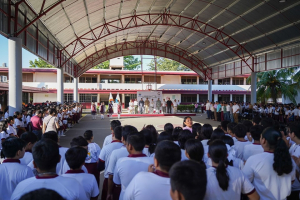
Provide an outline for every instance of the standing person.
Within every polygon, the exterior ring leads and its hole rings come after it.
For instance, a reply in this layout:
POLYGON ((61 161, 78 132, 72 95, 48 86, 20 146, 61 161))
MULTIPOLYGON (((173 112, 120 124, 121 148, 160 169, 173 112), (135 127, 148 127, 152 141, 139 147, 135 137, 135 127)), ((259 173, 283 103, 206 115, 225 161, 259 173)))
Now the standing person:
POLYGON ((243 171, 246 176, 253 184, 257 192, 262 199, 286 199, 291 192, 292 183, 295 179, 295 166, 294 166, 286 144, 282 137, 281 133, 274 129, 269 127, 264 130, 260 138, 260 142, 265 152, 251 156, 247 161, 242 171, 243 171))
POLYGON ((101 119, 102 121, 104 118, 105 110, 105 106, 104 102, 102 102, 99 108, 100 108, 99 111, 100 109, 101 119))
POLYGON ((45 132, 53 131, 56 132, 58 131, 56 130, 60 128, 57 117, 56 116, 57 112, 56 110, 52 108, 53 109, 49 109, 49 114, 48 116, 44 118, 43 123, 43 127, 42 131, 44 135, 45 132))
POLYGON ((4 117, 6 120, 9 116, 9 107, 6 107, 4 111, 5 112, 4 117))
POLYGON ((239 122, 238 116, 239 118, 240 108, 238 104, 237 106, 237 102, 234 102, 233 108, 232 106, 233 112, 234 122, 237 123, 239 122))
POLYGON ((161 108, 162 104, 159 98, 158 99, 156 102, 156 111, 159 115, 161 112, 161 108))
POLYGON ((10 116, 7 118, 8 125, 7 129, 5 130, 7 130, 7 134, 10 136, 13 136, 18 137, 17 134, 17 132, 13 125, 14 125, 14 117, 10 116))
MULTIPOLYGON (((149 108, 150 102, 147 97, 144 103, 145 110, 145 114, 149 114, 149 108)), ((141 114, 141 113, 140 112, 140 114, 141 114)))
POLYGON ((111 101, 108 106, 108 112, 109 118, 111 118, 113 113, 113 102, 111 101))
POLYGON ((263 149, 260 143, 260 136, 263 130, 263 127, 260 125, 255 125, 250 128, 250 132, 252 139, 253 137, 254 142, 250 144, 248 144, 244 146, 243 157, 244 161, 245 161, 250 157, 256 154, 263 153, 263 149))
POLYGON ((25 141, 26 146, 25 147, 25 153, 23 157, 23 158, 20 159, 20 163, 27 166, 33 159, 32 154, 32 149, 34 145, 38 140, 37 136, 34 133, 30 132, 26 132, 22 134, 20 138, 21 139, 24 141, 25 141))
POLYGON ((134 114, 138 114, 138 103, 136 98, 134 101, 134 114))
POLYGON ((154 100, 152 99, 150 103, 150 114, 154 114, 154 100))
POLYGON ((132 99, 129 103, 129 107, 128 107, 130 114, 134 114, 134 103, 132 99))
POLYGON ((210 103, 208 99, 207 102, 205 106, 207 115, 207 118, 205 119, 210 119, 211 117, 210 103))
POLYGON ((221 109, 222 107, 220 103, 218 102, 216 102, 217 106, 217 111, 216 109, 217 115, 217 121, 221 121, 221 109))
POLYGON ((42 118, 42 112, 41 110, 37 110, 35 114, 37 114, 31 118, 32 130, 32 131, 38 138, 38 140, 40 140, 42 135, 42 131, 43 123, 41 116, 42 118))
POLYGON ((194 112, 197 113, 199 104, 198 104, 196 101, 194 105, 195 109, 194 112))
POLYGON ((169 97, 166 103, 167 103, 167 113, 170 114, 171 114, 171 110, 172 102, 170 99, 169 97))
POLYGON ((120 118, 120 116, 122 112, 122 108, 121 103, 120 101, 117 106, 118 118, 119 120, 120 118))
POLYGON ((143 108, 145 104, 143 100, 143 98, 141 98, 141 100, 139 102, 139 110, 140 114, 143 114, 143 108))
POLYGON ((22 133, 26 131, 25 126, 24 128, 24 124, 22 120, 22 115, 21 113, 17 111, 18 112, 15 112, 14 118, 15 118, 14 122, 15 122, 14 124, 17 131, 17 135, 20 137, 22 133))
POLYGON ((176 114, 177 113, 177 109, 178 103, 177 105, 176 99, 174 99, 173 106, 173 113, 176 114))
POLYGON ((162 113, 165 114, 166 112, 166 103, 165 99, 163 99, 162 104, 162 113))

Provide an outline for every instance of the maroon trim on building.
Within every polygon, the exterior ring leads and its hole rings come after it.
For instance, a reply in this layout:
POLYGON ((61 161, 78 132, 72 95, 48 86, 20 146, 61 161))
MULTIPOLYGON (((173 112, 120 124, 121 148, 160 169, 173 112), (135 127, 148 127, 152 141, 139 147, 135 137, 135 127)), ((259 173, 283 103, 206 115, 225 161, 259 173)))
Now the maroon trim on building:
MULTIPOLYGON (((48 93, 49 91, 48 89, 36 88, 37 87, 22 86, 22 92, 38 93, 48 93)), ((9 91, 9 84, 7 83, 0 83, 0 91, 9 91)))

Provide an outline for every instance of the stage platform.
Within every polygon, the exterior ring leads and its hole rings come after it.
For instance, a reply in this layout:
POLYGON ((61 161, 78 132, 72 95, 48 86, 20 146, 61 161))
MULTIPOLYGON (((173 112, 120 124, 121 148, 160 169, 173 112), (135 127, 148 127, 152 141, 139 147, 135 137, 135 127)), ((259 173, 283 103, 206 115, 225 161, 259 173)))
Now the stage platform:
MULTIPOLYGON (((173 116, 196 116, 196 114, 194 113, 179 113, 175 114, 121 114, 121 117, 158 117, 173 116)), ((117 114, 113 114, 112 117, 116 117, 118 116, 117 114)))

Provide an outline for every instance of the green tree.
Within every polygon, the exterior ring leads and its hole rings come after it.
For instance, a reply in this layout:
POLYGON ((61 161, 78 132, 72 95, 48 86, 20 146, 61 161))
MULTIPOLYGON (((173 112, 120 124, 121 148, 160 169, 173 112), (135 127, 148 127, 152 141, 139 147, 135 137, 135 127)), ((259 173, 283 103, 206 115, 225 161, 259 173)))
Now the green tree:
POLYGON ((99 64, 92 68, 93 69, 109 69, 109 63, 110 65, 109 60, 108 60, 106 61, 105 61, 99 64))
POLYGON ((28 67, 33 68, 55 68, 55 67, 49 64, 45 61, 40 58, 37 59, 39 60, 36 59, 33 61, 30 60, 29 62, 30 66, 28 67))
MULTIPOLYGON (((158 57, 156 58, 157 62, 157 70, 160 71, 190 71, 190 69, 182 64, 176 61, 162 57, 158 57)), ((148 65, 150 68, 150 70, 155 70, 155 65, 154 58, 148 65)))
MULTIPOLYGON (((265 103, 265 100, 271 98, 274 103, 277 103, 277 98, 283 95, 284 98, 289 98, 295 105, 296 101, 295 97, 297 94, 297 90, 299 90, 299 79, 300 75, 299 68, 285 68, 287 69, 276 70, 264 72, 261 72, 257 73, 258 82, 257 83, 257 98, 263 103, 265 103)), ((252 81, 250 76, 247 80, 248 84, 252 81)))

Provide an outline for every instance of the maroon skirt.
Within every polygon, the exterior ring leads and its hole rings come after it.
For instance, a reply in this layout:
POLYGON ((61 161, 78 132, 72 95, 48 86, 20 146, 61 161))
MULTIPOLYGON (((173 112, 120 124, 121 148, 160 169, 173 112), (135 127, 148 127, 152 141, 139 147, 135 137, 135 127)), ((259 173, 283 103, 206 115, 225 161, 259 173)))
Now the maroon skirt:
POLYGON ((88 172, 89 173, 94 175, 96 179, 98 186, 99 186, 100 173, 97 169, 97 163, 85 163, 85 167, 87 168, 88 172))

